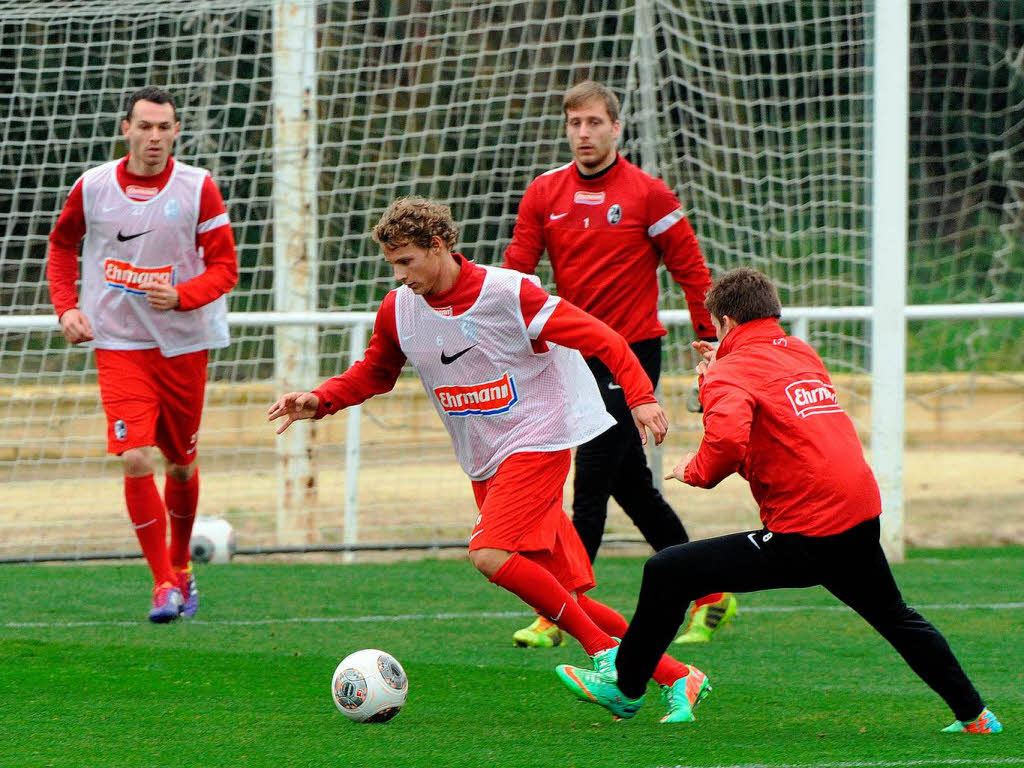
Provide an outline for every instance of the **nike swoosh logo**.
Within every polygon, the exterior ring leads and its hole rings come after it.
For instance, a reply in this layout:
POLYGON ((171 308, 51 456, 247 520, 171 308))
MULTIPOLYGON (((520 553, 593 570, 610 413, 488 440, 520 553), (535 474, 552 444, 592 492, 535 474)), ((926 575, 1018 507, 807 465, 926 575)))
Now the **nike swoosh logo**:
POLYGON ((755 533, 750 533, 746 536, 754 546, 759 550, 761 549, 755 539, 755 533))
POLYGON ((614 383, 609 383, 608 388, 610 390, 619 390, 623 388, 621 386, 614 383))
POLYGON ((442 349, 441 356, 441 361, 442 365, 447 365, 452 363, 471 349, 477 346, 474 344, 451 356, 447 356, 442 349))
POLYGON ((565 213, 557 214, 549 214, 549 219, 552 220, 557 220, 567 216, 568 212, 563 212, 565 213))
POLYGON ((557 615, 552 617, 549 617, 551 621, 556 623, 561 617, 567 604, 563 602, 563 603, 557 615))
POLYGON ((135 234, 129 235, 124 235, 119 231, 117 234, 117 240, 120 242, 126 242, 146 234, 154 230, 148 230, 143 232, 135 234))

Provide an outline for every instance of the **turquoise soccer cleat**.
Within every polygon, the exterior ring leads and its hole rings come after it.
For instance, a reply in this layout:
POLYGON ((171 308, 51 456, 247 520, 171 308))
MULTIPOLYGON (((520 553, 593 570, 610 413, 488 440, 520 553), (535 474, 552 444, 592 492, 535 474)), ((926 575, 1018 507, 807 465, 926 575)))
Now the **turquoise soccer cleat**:
POLYGON ((617 646, 597 653, 592 658, 595 668, 590 670, 563 664, 556 667, 556 673, 564 685, 580 700, 598 704, 606 708, 618 719, 628 719, 633 717, 642 705, 644 696, 634 699, 625 696, 617 686, 617 673, 615 667, 615 660, 618 650, 617 646))
POLYGON ((973 720, 969 721, 956 721, 952 724, 942 729, 942 732, 952 733, 992 734, 1001 732, 1003 728, 1000 722, 996 717, 989 709, 985 708, 979 716, 973 720))
POLYGON ((710 683, 706 675, 695 667, 689 665, 689 674, 677 680, 670 686, 662 686, 662 699, 666 704, 668 712, 659 722, 663 723, 692 722, 696 719, 692 712, 696 707, 712 690, 710 683))

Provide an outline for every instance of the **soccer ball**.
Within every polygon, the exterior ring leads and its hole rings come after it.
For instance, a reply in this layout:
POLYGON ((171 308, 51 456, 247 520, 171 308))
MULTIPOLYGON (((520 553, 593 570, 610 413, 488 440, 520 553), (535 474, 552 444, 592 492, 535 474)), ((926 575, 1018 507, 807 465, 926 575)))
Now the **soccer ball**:
POLYGON ((388 653, 375 649, 365 649, 350 654, 337 667, 334 673, 331 686, 332 698, 339 711, 351 720, 358 722, 384 723, 395 717, 404 705, 408 691, 408 679, 400 663, 388 653))
POLYGON ((198 516, 194 524, 190 542, 190 552, 192 560, 197 562, 224 563, 229 562, 235 551, 236 545, 234 532, 230 524, 222 518, 205 516, 198 516))

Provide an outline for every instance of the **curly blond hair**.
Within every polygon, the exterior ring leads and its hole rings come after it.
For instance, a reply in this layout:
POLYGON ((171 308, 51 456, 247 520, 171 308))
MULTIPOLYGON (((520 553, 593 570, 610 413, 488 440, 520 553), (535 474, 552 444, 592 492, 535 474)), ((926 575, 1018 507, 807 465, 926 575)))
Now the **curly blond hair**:
POLYGON ((423 248, 429 248, 435 235, 439 237, 449 250, 453 249, 457 241, 458 231, 449 207, 437 201, 419 196, 410 196, 395 200, 383 214, 373 230, 373 239, 384 248, 394 249, 410 244, 423 248))

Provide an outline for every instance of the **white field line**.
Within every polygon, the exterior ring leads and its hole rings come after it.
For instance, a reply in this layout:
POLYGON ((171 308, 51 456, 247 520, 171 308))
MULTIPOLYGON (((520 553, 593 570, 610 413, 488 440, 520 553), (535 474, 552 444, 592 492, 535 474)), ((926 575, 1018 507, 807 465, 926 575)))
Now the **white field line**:
MULTIPOLYGON (((519 611, 475 612, 456 612, 324 617, 291 617, 238 620, 225 619, 220 620, 182 619, 184 623, 208 626, 249 626, 303 624, 385 623, 423 621, 454 621, 471 619, 495 619, 518 618, 535 615, 531 612, 519 611)), ((134 626, 146 621, 108 620, 61 622, 24 622, 12 621, 0 623, 0 628, 11 629, 44 628, 68 628, 134 626)), ((947 610, 955 611, 972 610, 1024 610, 1024 602, 996 603, 962 604, 954 603, 932 604, 919 604, 911 606, 924 611, 947 610)), ((838 612, 851 610, 843 605, 825 606, 754 606, 741 608, 744 614, 814 612, 838 612)))
POLYGON ((897 760, 893 761, 852 761, 787 764, 768 763, 722 764, 707 766, 686 765, 662 766, 658 768, 913 768, 919 766, 967 766, 990 765, 1024 765, 1024 759, 1016 758, 936 758, 932 759, 897 760))

